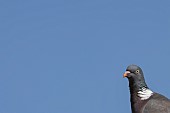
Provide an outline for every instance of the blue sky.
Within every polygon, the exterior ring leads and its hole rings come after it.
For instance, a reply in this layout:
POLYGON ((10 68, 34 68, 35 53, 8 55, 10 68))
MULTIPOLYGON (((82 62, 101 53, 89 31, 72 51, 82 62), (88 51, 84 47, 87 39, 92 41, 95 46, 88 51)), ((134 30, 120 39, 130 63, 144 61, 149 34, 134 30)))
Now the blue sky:
POLYGON ((0 112, 3 113, 131 113, 129 99, 128 80, 122 78, 122 75, 129 64, 137 64, 143 69, 148 86, 153 90, 158 92, 170 98, 170 90, 167 86, 170 80, 169 68, 170 58, 170 13, 170 2, 167 0, 162 1, 154 0, 147 1, 139 0, 126 1, 124 0, 117 1, 109 0, 86 0, 82 1, 74 0, 31 0, 27 1, 15 0, 1 0, 0 5, 0 67, 0 112))

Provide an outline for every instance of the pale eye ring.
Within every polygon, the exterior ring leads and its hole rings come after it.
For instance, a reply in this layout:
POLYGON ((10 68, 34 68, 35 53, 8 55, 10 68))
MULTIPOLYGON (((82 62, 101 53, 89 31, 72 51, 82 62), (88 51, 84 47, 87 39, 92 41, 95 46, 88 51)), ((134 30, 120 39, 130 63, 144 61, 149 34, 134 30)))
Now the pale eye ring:
POLYGON ((139 72, 139 70, 136 70, 137 75, 139 72))

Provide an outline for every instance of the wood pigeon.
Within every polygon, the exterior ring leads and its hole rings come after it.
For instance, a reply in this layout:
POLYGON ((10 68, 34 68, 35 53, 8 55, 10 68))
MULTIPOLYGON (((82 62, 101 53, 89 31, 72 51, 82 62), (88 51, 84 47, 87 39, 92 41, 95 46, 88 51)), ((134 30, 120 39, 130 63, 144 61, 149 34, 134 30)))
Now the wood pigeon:
POLYGON ((130 93, 130 97, 132 113, 170 113, 170 100, 164 96, 155 92, 151 91, 145 82, 144 76, 142 70, 139 66, 135 65, 129 65, 126 70, 126 71, 123 76, 128 78, 129 84, 130 93))

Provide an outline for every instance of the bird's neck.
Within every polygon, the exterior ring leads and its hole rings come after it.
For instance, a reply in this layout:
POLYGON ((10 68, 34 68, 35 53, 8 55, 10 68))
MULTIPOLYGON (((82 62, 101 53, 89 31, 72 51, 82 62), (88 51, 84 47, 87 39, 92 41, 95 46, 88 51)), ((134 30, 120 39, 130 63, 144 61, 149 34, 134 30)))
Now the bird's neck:
POLYGON ((136 111, 141 109, 139 108, 142 108, 148 100, 148 99, 153 93, 147 86, 145 82, 143 82, 143 84, 134 83, 135 82, 130 82, 128 83, 133 83, 135 84, 129 84, 130 92, 131 99, 130 97, 132 111, 132 113, 141 113, 141 111, 136 111), (134 108, 138 108, 138 109, 134 109, 134 108))
POLYGON ((146 83, 145 84, 145 80, 143 79, 139 80, 129 79, 128 78, 129 82, 130 93, 135 93, 142 90, 144 88, 145 88, 149 89, 146 83))

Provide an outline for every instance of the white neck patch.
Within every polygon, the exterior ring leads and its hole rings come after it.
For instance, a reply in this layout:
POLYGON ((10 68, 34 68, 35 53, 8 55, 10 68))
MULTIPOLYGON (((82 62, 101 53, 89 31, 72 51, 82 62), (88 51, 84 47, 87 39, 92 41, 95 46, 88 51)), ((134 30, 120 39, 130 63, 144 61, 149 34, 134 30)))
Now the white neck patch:
POLYGON ((140 91, 138 91, 137 95, 142 99, 140 100, 145 100, 149 98, 149 97, 153 95, 153 93, 150 89, 146 88, 142 88, 142 90, 140 91))

